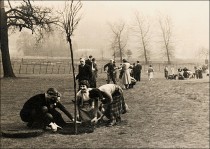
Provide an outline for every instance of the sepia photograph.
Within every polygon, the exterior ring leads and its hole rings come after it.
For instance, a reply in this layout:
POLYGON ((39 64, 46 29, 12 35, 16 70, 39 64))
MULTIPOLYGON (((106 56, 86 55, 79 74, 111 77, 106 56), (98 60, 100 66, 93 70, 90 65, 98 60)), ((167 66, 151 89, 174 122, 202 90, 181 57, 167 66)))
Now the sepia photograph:
POLYGON ((83 148, 210 148, 209 135, 209 1, 147 1, 139 0, 135 1, 67 0, 0 0, 0 101, 1 105, 0 112, 0 148, 83 148))

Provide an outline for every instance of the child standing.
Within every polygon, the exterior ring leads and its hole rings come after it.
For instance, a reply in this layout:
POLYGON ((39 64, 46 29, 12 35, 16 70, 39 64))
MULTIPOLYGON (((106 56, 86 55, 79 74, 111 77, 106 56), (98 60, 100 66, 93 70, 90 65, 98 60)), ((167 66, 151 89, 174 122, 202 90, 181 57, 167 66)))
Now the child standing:
POLYGON ((148 72, 148 77, 150 82, 153 78, 154 74, 154 70, 152 66, 153 65, 149 65, 148 72))

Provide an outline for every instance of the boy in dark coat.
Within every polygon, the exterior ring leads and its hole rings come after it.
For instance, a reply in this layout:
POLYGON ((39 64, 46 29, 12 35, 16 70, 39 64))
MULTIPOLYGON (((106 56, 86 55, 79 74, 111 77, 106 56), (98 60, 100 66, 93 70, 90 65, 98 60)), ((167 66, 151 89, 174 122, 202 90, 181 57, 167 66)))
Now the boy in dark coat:
POLYGON ((137 61, 137 63, 135 67, 135 74, 134 79, 135 77, 136 81, 140 81, 141 79, 141 73, 142 67, 139 61, 137 61))
POLYGON ((107 73, 107 84, 111 83, 110 82, 111 79, 115 85, 116 83, 116 78, 114 74, 115 73, 116 65, 114 64, 114 60, 111 59, 110 62, 105 65, 104 66, 104 70, 105 72, 106 68, 108 68, 107 73))
POLYGON ((92 66, 92 55, 90 55, 86 61, 85 59, 85 63, 90 66, 92 66))
POLYGON ((90 85, 90 82, 92 78, 92 70, 90 66, 85 63, 85 59, 84 58, 80 58, 80 64, 78 70, 78 75, 76 76, 76 80, 78 80, 78 82, 82 81, 83 80, 87 80, 90 85))
POLYGON ((66 123, 59 112, 54 108, 58 108, 63 112, 73 121, 73 117, 72 116, 67 110, 60 102, 60 93, 54 88, 49 88, 46 93, 38 94, 32 97, 28 100, 27 100, 23 106, 23 107, 20 112, 20 116, 23 122, 28 122, 27 126, 30 127, 39 127, 46 128, 46 126, 50 126, 51 127, 53 131, 57 131, 57 128, 60 128, 66 124, 66 123))

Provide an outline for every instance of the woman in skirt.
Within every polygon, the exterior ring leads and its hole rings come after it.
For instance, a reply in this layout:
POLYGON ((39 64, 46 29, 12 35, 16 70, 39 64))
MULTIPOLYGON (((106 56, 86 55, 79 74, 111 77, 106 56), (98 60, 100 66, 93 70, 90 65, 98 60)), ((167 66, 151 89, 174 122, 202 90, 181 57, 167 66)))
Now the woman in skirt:
POLYGON ((150 82, 153 78, 154 76, 154 70, 152 66, 153 65, 149 65, 148 72, 148 77, 150 82))
POLYGON ((98 100, 103 97, 102 96, 100 90, 95 88, 89 88, 89 84, 87 80, 81 80, 79 84, 80 89, 77 94, 76 96, 77 104, 77 108, 76 106, 77 112, 77 118, 82 122, 86 122, 88 123, 97 119, 98 105, 98 100))
POLYGON ((102 102, 101 108, 104 108, 103 113, 110 121, 108 125, 109 126, 117 125, 116 124, 116 122, 120 122, 121 120, 121 114, 127 113, 126 112, 126 106, 123 95, 123 91, 121 87, 119 85, 113 84, 106 84, 101 86, 100 85, 99 89, 101 92, 104 98, 100 101, 102 102))

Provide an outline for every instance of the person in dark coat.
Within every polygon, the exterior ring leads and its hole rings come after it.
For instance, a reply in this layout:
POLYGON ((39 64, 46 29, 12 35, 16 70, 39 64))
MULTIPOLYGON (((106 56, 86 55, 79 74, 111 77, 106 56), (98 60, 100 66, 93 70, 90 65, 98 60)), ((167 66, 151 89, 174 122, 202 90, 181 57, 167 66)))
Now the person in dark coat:
POLYGON ((111 79, 115 85, 116 83, 116 79, 114 78, 116 78, 114 73, 115 73, 116 64, 115 66, 114 61, 114 60, 111 59, 110 62, 105 65, 104 66, 104 70, 105 72, 106 68, 108 68, 107 73, 107 84, 111 83, 110 82, 111 79))
POLYGON ((92 72, 92 78, 90 83, 90 87, 92 88, 96 88, 97 84, 98 69, 97 64, 95 58, 93 58, 92 61, 92 68, 91 66, 92 72))
POLYGON ((90 55, 86 61, 85 59, 85 64, 88 64, 86 65, 92 66, 92 55, 90 55))
POLYGON ((137 63, 135 67, 135 74, 134 79, 135 77, 136 81, 140 81, 141 79, 141 74, 142 66, 138 60, 137 63))
POLYGON ((20 112, 20 116, 22 120, 22 121, 27 122, 27 126, 31 128, 38 128, 46 128, 46 126, 50 126, 51 127, 53 131, 57 131, 57 128, 60 128, 66 124, 66 123, 62 117, 61 113, 60 113, 55 109, 58 108, 63 112, 69 117, 69 119, 73 121, 73 117, 72 116, 62 104, 61 105, 60 98, 61 94, 54 88, 49 88, 46 93, 38 94, 34 96, 27 100, 23 106, 23 107, 20 112))
POLYGON ((198 78, 200 79, 204 78, 203 77, 202 71, 203 73, 202 67, 199 67, 198 70, 198 78))
POLYGON ((185 78, 189 78, 189 73, 188 75, 189 68, 188 70, 185 66, 183 69, 183 77, 185 78))
POLYGON ((78 67, 78 73, 76 77, 76 81, 77 79, 79 83, 80 81, 84 80, 87 80, 89 83, 89 85, 92 78, 92 71, 91 66, 90 66, 85 63, 85 59, 84 58, 80 58, 80 65, 78 67))
POLYGON ((131 68, 130 76, 133 77, 136 75, 136 71, 135 68, 136 70, 135 64, 134 62, 131 68))

